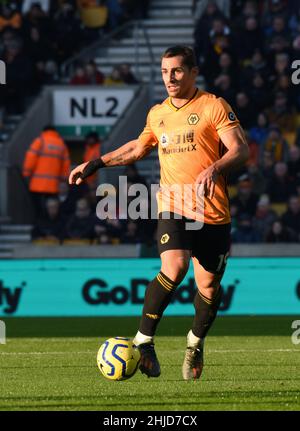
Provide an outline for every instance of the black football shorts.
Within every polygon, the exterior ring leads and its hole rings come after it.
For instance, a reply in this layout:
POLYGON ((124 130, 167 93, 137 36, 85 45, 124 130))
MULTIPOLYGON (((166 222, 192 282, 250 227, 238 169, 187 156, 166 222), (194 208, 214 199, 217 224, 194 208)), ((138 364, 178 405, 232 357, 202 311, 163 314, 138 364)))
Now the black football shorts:
POLYGON ((202 228, 197 230, 186 230, 186 223, 194 222, 184 217, 178 219, 174 218, 174 214, 171 213, 169 219, 163 219, 163 213, 160 213, 158 218, 157 237, 159 255, 165 251, 175 249, 190 250, 192 256, 197 258, 200 264, 209 272, 217 274, 221 274, 225 271, 227 257, 229 253, 230 245, 230 239, 231 223, 221 225, 203 224, 202 228))

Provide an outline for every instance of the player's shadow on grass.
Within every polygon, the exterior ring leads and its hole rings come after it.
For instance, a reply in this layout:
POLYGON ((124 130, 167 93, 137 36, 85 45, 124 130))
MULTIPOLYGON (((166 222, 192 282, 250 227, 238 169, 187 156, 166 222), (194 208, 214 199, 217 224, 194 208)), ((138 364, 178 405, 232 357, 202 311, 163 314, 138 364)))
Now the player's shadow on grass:
MULTIPOLYGON (((20 337, 103 337, 124 336, 133 337, 135 334, 139 325, 140 317, 128 317, 117 316, 113 317, 88 317, 42 318, 30 318, 0 317, 6 324, 7 334, 7 338, 20 337)), ((295 316, 223 316, 217 318, 211 330, 209 335, 217 336, 291 336, 291 323, 299 317, 295 316)), ((165 316, 162 320, 157 333, 158 337, 169 336, 185 336, 192 325, 193 316, 165 316)))

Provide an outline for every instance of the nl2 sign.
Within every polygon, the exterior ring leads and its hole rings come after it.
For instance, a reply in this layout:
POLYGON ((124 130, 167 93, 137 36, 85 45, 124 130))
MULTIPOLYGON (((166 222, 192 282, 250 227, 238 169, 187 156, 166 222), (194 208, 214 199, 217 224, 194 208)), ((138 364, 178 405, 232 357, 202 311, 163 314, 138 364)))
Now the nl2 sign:
POLYGON ((118 119, 123 113, 129 105, 133 98, 136 90, 134 88, 126 89, 85 88, 84 90, 73 87, 66 89, 58 89, 53 92, 53 112, 54 124, 59 127, 74 126, 111 126, 115 124, 118 119))

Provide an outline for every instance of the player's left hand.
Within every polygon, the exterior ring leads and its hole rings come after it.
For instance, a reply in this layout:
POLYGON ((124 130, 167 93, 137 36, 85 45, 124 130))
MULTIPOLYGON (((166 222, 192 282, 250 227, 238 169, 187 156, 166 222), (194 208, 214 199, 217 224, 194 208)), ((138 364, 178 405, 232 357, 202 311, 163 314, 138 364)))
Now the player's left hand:
POLYGON ((200 184, 204 189, 204 195, 209 198, 212 199, 214 194, 215 186, 217 180, 219 175, 214 165, 211 165, 206 169, 199 174, 196 180, 196 184, 200 184))

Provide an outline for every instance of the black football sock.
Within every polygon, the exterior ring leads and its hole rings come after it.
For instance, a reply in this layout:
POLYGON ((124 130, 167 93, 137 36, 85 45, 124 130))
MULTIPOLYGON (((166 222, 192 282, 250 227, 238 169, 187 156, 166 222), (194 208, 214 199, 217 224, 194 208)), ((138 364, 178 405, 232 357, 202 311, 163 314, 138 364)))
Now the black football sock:
POLYGON ((219 288, 216 294, 213 299, 208 299, 198 291, 197 291, 194 299, 195 315, 193 323, 192 331, 195 336, 200 338, 204 338, 207 334, 215 319, 221 302, 222 294, 221 288, 219 288))
POLYGON ((149 336, 154 336, 157 326, 162 316, 164 311, 170 302, 174 291, 178 285, 161 272, 160 272, 155 279, 150 282, 146 290, 144 302, 143 312, 139 328, 139 331, 143 334, 149 336))

